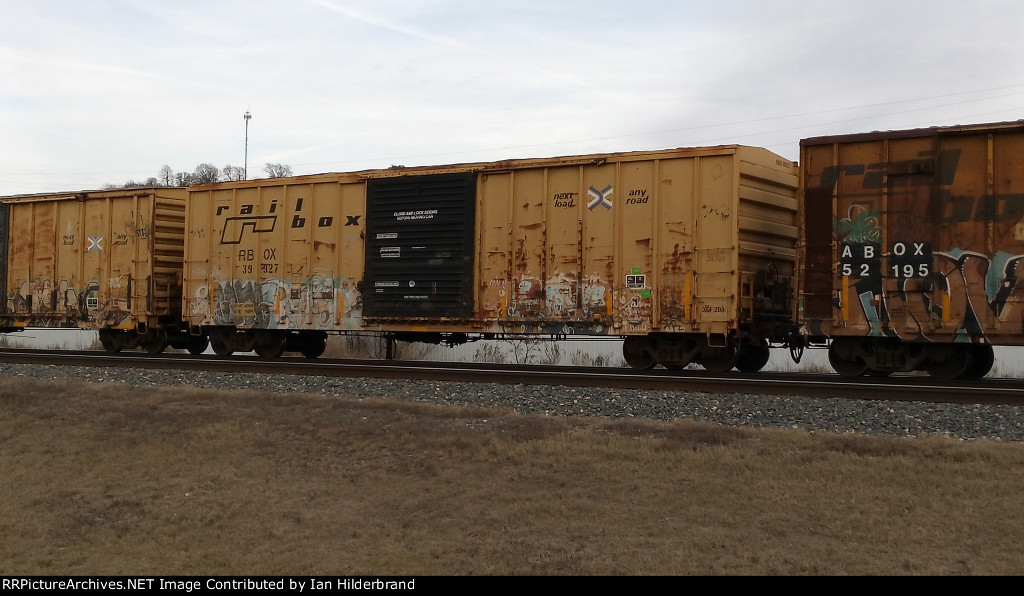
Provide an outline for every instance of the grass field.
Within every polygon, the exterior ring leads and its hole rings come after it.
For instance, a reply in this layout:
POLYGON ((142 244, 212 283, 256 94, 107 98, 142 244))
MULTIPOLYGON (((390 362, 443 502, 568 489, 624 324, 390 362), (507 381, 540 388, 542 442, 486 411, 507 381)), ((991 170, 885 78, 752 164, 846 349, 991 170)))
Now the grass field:
POLYGON ((812 574, 983 575, 1024 573, 1024 520, 1015 497, 1024 491, 1024 445, 927 437, 908 439, 724 427, 702 423, 519 416, 507 411, 444 407, 371 399, 213 392, 181 388, 127 390, 123 385, 45 382, 6 377, 0 383, 0 575, 50 574, 179 575, 495 575, 812 574))

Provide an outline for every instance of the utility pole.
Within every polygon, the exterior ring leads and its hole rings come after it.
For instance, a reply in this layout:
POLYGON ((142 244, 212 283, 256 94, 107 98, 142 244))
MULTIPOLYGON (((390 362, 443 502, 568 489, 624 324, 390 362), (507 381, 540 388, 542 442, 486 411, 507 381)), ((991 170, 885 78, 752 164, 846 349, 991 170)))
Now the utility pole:
POLYGON ((247 180, 247 158, 248 136, 248 125, 249 121, 252 117, 249 111, 246 111, 244 115, 245 127, 245 150, 244 159, 243 176, 243 180, 247 180))

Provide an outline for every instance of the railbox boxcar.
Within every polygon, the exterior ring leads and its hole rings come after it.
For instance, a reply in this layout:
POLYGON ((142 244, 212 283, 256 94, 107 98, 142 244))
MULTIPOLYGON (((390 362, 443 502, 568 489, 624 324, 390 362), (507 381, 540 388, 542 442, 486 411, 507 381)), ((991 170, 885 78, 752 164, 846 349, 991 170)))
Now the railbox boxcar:
POLYGON ((1019 284, 1024 268, 1024 121, 814 138, 801 141, 802 242, 800 254, 800 316, 810 339, 831 337, 830 362, 843 375, 884 374, 894 371, 924 370, 940 378, 978 378, 990 370, 993 359, 992 345, 1024 345, 1024 285, 1019 284))
POLYGON ((183 312, 193 334, 208 335, 218 353, 252 349, 269 356, 290 348, 317 355, 328 332, 380 331, 402 340, 458 343, 471 339, 537 334, 564 336, 572 334, 625 337, 624 355, 631 366, 682 366, 696 360, 709 368, 757 370, 767 359, 769 341, 782 341, 792 322, 792 279, 795 267, 797 165, 763 149, 739 146, 716 147, 380 170, 196 186, 189 191, 185 256, 183 312))
POLYGON ((98 329, 104 346, 111 351, 140 345, 149 351, 161 351, 171 338, 176 346, 202 348, 195 339, 173 333, 181 327, 181 271, 183 254, 186 189, 180 188, 145 188, 135 189, 13 196, 0 198, 0 252, 0 277, 7 293, 0 309, 0 324, 6 332, 29 327, 72 327, 98 329))

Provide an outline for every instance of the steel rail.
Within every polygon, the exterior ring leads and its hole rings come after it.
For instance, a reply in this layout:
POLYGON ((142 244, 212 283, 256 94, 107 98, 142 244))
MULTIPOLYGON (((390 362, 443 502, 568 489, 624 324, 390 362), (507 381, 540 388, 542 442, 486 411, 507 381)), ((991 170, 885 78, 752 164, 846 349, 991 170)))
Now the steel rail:
POLYGON ((987 379, 971 382, 939 382, 928 377, 912 375, 883 378, 844 378, 834 374, 812 373, 782 373, 714 374, 699 370, 672 371, 657 369, 647 371, 619 368, 492 364, 421 361, 399 361, 284 358, 268 360, 242 355, 227 357, 161 354, 156 356, 133 353, 119 353, 2 349, 0 353, 0 362, 54 365, 199 370, 253 374, 278 374, 335 377, 361 377, 439 381, 603 387, 682 392, 746 393, 804 397, 1019 405, 1024 402, 1024 381, 1004 379, 987 379))

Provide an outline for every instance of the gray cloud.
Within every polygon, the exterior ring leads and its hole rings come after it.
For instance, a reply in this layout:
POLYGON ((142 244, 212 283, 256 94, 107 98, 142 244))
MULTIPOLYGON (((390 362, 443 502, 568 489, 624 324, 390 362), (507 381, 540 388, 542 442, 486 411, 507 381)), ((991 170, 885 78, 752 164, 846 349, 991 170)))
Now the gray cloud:
POLYGON ((155 176, 163 163, 181 171, 202 163, 243 165, 244 111, 250 110, 249 166, 254 171, 266 161, 289 163, 297 174, 378 167, 728 143, 758 144, 795 160, 799 138, 815 135, 1022 118, 1024 111, 1024 79, 1018 73, 1024 50, 1018 39, 1024 4, 1014 1, 778 1, 666 2, 661 1, 471 2, 462 0, 380 1, 309 0, 301 3, 223 0, 164 3, 100 0, 84 3, 8 3, 0 27, 0 194, 81 189, 155 176))

